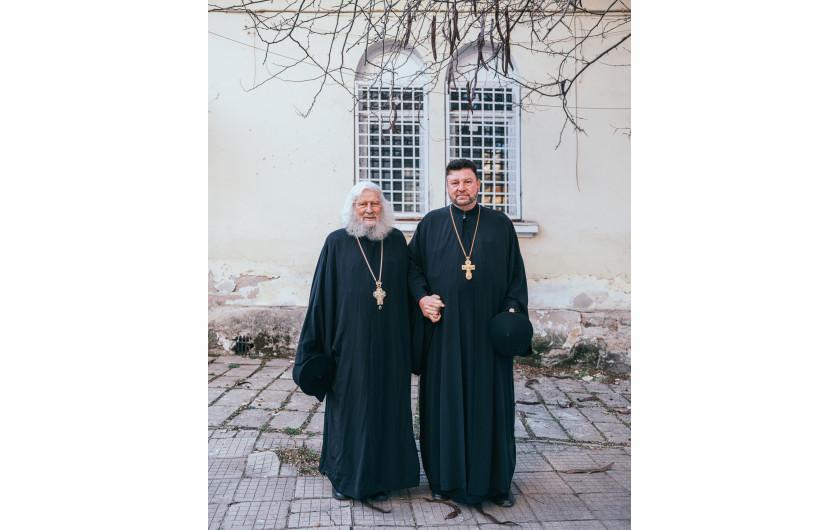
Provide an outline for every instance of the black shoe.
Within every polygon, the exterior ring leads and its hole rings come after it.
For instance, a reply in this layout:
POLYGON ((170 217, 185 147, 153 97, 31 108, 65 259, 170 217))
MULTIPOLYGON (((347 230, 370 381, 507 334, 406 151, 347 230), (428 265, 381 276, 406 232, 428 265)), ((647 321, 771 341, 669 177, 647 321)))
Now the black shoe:
POLYGON ((446 501, 450 500, 450 497, 444 494, 436 492, 433 491, 431 495, 432 499, 436 501, 446 501))
POLYGON ((512 507, 515 503, 515 499, 511 491, 507 493, 497 496, 490 499, 491 501, 499 506, 504 507, 512 507))
POLYGON ((351 498, 339 492, 333 487, 332 490, 332 495, 334 499, 339 500, 351 500, 351 498))
POLYGON ((368 500, 375 502, 383 502, 389 500, 390 497, 389 492, 385 491, 386 492, 380 492, 370 496, 368 500))

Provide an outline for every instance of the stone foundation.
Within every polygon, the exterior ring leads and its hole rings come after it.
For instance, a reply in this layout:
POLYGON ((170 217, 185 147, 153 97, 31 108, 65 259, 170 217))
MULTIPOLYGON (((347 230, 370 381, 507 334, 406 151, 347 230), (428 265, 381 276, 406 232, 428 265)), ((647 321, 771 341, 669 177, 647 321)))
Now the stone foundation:
MULTIPOLYGON (((568 278, 551 280, 529 281, 529 298, 533 304, 547 306, 569 303, 576 309, 539 308, 530 310, 529 316, 534 327, 534 349, 543 365, 586 366, 617 373, 630 373, 630 340, 631 312, 627 310, 603 310, 596 307, 629 307, 629 285, 615 280, 600 283, 590 278, 568 278)), ((276 271, 264 274, 231 274, 220 266, 208 272, 209 315, 208 324, 208 348, 211 353, 232 353, 236 345, 238 336, 247 336, 251 345, 250 354, 265 357, 294 357, 305 315, 309 291, 308 276, 276 271)))
POLYGON ((249 336, 252 346, 250 354, 265 357, 276 357, 293 358, 296 350, 306 311, 306 307, 261 307, 236 306, 211 308, 209 316, 208 331, 208 348, 210 353, 233 353, 237 336, 249 336))
POLYGON ((585 365, 616 373, 629 373, 631 365, 630 359, 631 347, 631 312, 619 310, 611 311, 582 312, 559 309, 532 309, 529 316, 534 327, 534 349, 545 365, 585 365))
MULTIPOLYGON (((565 366, 582 365, 617 373, 630 373, 630 339, 631 311, 614 311, 582 312, 558 309, 532 309, 529 316, 534 326, 534 349, 544 365, 551 366, 560 364, 565 366)), ((293 358, 295 353, 306 311, 305 307, 218 306, 210 308, 209 321, 208 348, 211 353, 233 353, 237 336, 248 336, 253 346, 249 354, 265 357, 278 357, 293 358)))

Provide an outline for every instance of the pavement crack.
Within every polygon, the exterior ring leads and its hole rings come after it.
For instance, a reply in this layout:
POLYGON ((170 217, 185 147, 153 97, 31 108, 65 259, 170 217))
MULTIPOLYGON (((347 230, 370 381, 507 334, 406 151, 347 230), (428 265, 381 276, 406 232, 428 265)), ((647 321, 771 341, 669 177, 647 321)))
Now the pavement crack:
POLYGON ((535 434, 529 425, 527 420, 527 416, 525 412, 519 410, 515 412, 519 417, 524 427, 530 438, 534 439, 537 438, 535 434))

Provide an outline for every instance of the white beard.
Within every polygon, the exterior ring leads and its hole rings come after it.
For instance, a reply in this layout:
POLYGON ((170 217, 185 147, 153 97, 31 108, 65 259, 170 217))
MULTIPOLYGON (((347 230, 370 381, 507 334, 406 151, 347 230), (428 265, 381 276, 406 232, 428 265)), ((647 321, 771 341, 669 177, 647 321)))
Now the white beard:
POLYGON ((372 241, 380 241, 386 238, 393 227, 387 226, 380 218, 374 226, 370 227, 366 226, 357 216, 349 221, 345 229, 349 235, 359 237, 365 237, 372 241))

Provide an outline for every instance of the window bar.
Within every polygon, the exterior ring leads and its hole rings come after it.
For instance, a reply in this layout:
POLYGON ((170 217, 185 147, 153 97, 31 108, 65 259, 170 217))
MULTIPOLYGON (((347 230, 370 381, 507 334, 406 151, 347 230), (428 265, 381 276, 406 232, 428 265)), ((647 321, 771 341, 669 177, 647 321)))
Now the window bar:
POLYGON ((424 183, 425 165, 425 139, 422 133, 425 127, 425 95, 422 88, 404 87, 394 90, 393 104, 395 110, 391 108, 391 94, 390 89, 357 85, 357 93, 359 97, 357 112, 357 155, 359 180, 371 179, 381 186, 386 197, 392 204, 398 217, 416 217, 425 213, 425 187, 424 183), (390 127, 390 121, 395 112, 394 127, 390 127))

